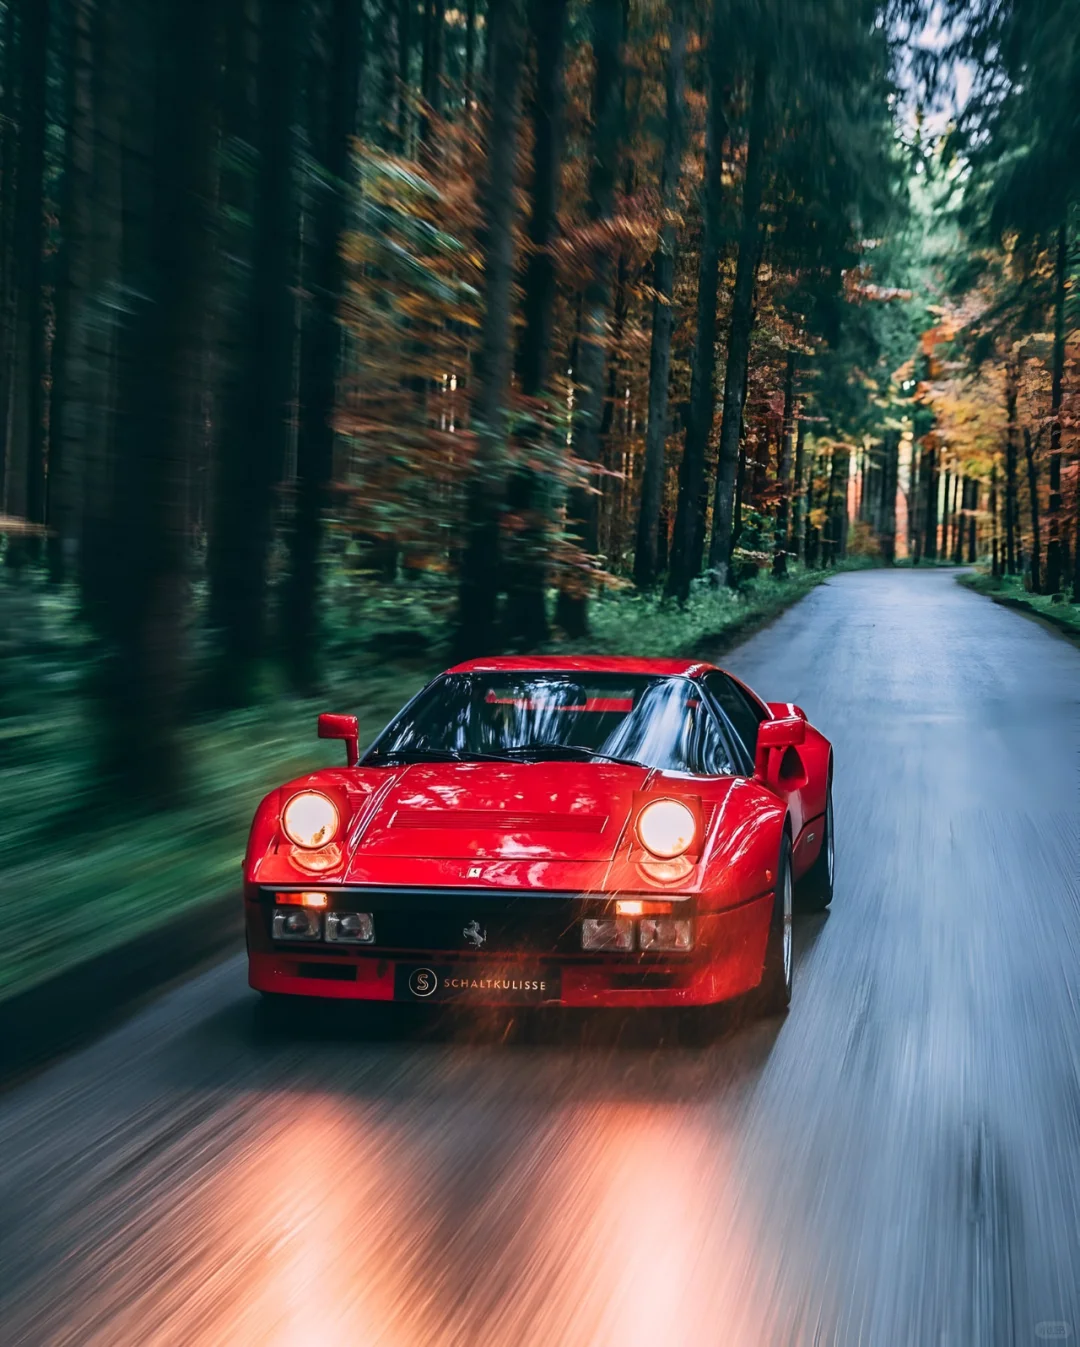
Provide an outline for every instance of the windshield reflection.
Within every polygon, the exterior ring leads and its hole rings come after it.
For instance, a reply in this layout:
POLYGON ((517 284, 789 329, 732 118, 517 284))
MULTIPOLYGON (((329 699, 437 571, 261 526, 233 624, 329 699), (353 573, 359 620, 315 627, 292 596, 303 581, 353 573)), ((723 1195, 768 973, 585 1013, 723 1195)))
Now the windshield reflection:
POLYGON ((733 758, 720 727, 703 702, 701 689, 688 678, 641 675, 587 674, 583 676, 539 672, 522 674, 450 674, 436 681, 388 727, 363 760, 369 764, 410 758, 507 756, 516 761, 607 757, 668 771, 716 775, 734 773, 733 758))

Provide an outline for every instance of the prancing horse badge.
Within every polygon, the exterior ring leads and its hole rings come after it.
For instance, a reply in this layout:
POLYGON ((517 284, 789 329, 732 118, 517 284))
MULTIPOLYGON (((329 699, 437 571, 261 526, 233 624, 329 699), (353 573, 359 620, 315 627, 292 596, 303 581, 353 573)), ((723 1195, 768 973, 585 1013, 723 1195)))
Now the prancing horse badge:
POLYGON ((472 944, 475 948, 479 949, 487 938, 486 930, 482 930, 476 920, 473 920, 464 927, 463 932, 464 938, 472 944))

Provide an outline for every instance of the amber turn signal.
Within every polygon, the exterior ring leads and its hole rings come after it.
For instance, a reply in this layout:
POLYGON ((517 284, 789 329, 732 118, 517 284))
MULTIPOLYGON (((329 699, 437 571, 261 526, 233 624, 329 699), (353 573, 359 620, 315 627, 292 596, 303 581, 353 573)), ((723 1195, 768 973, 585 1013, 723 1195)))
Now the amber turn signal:
POLYGON ((319 909, 326 909, 328 902, 328 896, 325 892, 305 891, 301 892, 275 892, 275 902, 279 905, 291 905, 319 909))
POLYGON ((673 906, 671 902, 634 899, 621 899, 616 901, 616 912, 618 916, 667 915, 671 913, 673 906))

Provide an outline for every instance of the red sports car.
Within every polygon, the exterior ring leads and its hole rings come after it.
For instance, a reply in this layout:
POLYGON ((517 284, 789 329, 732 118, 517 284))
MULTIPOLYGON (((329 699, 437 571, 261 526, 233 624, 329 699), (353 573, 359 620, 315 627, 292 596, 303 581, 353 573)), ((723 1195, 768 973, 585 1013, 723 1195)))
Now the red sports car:
POLYGON ((710 664, 672 659, 509 657, 464 663, 437 677, 409 703, 359 758, 357 719, 349 715, 320 715, 319 736, 346 740, 347 767, 315 771, 268 794, 255 813, 244 868, 250 986, 266 994, 383 1001, 627 1007, 700 1007, 750 993, 763 1013, 781 1012, 792 995, 792 906, 821 910, 831 901, 833 882, 832 749, 793 703, 764 703, 735 678, 710 664))

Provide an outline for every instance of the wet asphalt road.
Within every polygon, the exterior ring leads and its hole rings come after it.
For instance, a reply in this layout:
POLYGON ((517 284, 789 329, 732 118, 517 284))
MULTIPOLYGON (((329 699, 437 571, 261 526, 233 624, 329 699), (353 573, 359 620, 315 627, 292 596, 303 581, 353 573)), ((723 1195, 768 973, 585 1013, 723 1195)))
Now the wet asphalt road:
POLYGON ((0 1344, 68 1344, 535 1345, 871 1344, 875 1347, 992 1347, 1080 1338, 1080 651, 1030 621, 957 587, 946 572, 840 575, 724 661, 768 698, 797 700, 835 743, 838 883, 833 913, 798 925, 795 1000, 787 1021, 733 1028, 708 1049, 662 1041, 665 1027, 602 1021, 535 1036, 504 1019, 418 1026, 367 1036, 354 1024, 310 1028, 283 1040, 260 1028, 237 958, 164 997, 106 1038, 0 1098, 0 1344))

